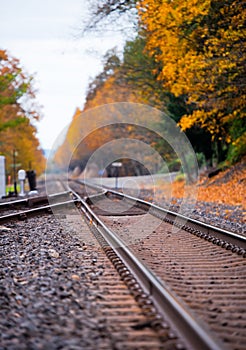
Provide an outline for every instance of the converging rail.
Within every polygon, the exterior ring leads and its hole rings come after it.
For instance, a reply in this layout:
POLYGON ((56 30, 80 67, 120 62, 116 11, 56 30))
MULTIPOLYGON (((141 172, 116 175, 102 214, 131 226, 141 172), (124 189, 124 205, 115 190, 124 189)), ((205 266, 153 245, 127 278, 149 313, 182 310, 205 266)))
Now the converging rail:
POLYGON ((167 327, 166 321, 170 326, 185 343, 185 348, 192 349, 211 349, 215 350, 224 348, 219 340, 209 331, 205 325, 195 319, 194 315, 183 305, 169 289, 165 288, 161 282, 150 272, 125 245, 123 241, 111 230, 103 223, 101 219, 97 216, 86 202, 76 192, 69 188, 70 190, 81 204, 81 209, 96 232, 96 236, 101 235, 98 239, 101 243, 104 250, 113 263, 123 279, 132 291, 135 298, 141 300, 145 299, 147 304, 151 302, 156 311, 151 311, 155 314, 153 322, 158 323, 160 327, 167 327))
POLYGON ((16 200, 9 201, 3 202, 0 203, 0 212, 5 209, 11 209, 25 206, 28 207, 32 207, 36 205, 44 204, 48 204, 50 200, 60 199, 62 198, 66 198, 69 193, 70 192, 62 192, 58 193, 52 194, 49 196, 45 195, 32 197, 28 198, 24 198, 16 200))
POLYGON ((52 213, 52 209, 57 209, 74 204, 77 201, 73 199, 63 201, 60 199, 66 199, 70 192, 60 192, 62 193, 57 193, 50 196, 46 196, 36 197, 28 199, 23 199, 15 201, 0 203, 0 209, 10 209, 15 208, 19 206, 27 206, 31 207, 38 204, 49 203, 49 201, 56 201, 52 204, 43 205, 28 210, 24 210, 0 216, 0 224, 8 222, 12 220, 24 220, 30 217, 34 217, 43 214, 48 213, 52 213), (60 201, 57 203, 58 199, 60 201))
MULTIPOLYGON (((246 237, 236 233, 225 230, 191 218, 187 217, 176 212, 171 211, 141 199, 137 198, 131 196, 114 190, 109 188, 104 188, 103 196, 107 196, 110 194, 129 202, 133 205, 138 206, 148 211, 151 215, 155 216, 160 219, 170 223, 176 226, 196 235, 213 243, 221 246, 227 249, 237 253, 246 257, 246 237)), ((85 181, 79 181, 80 183, 92 188, 102 191, 101 187, 90 183, 85 181)))
POLYGON ((63 181, 62 187, 66 190, 49 196, 44 196, 5 203, 0 208, 2 213, 6 209, 29 206, 31 209, 0 216, 0 224, 14 220, 24 220, 31 217, 53 212, 64 218, 75 211, 82 213, 87 222, 89 228, 97 239, 106 255, 112 263, 124 282, 150 322, 152 328, 162 333, 161 338, 163 342, 168 341, 175 345, 177 349, 207 349, 211 350, 228 349, 242 349, 246 338, 243 332, 246 328, 246 322, 244 317, 246 284, 245 279, 246 238, 242 236, 198 221, 160 207, 144 200, 127 195, 108 188, 104 188, 87 182, 71 182, 68 187, 63 181), (150 230, 152 219, 158 222, 156 230, 150 230), (131 223, 138 223, 131 226, 131 230, 124 228, 127 220, 131 223), (137 236, 142 229, 147 236, 137 236), (121 212, 117 212, 117 207, 122 207, 121 212), (143 216, 142 226, 138 224, 143 216), (171 231, 174 226, 179 229, 171 231), (93 189, 87 192, 86 187, 93 189))
MULTIPOLYGON (((126 195, 110 189, 92 185, 88 183, 84 185, 80 183, 84 192, 86 187, 97 189, 99 195, 87 196, 84 200, 92 212, 96 213, 102 223, 120 238, 125 246, 130 247, 131 253, 147 266, 151 275, 157 276, 162 286, 171 291, 179 298, 188 310, 192 310, 194 322, 198 319, 205 323, 209 328, 223 343, 222 349, 226 349, 228 344, 230 349, 244 349, 246 322, 245 318, 246 306, 245 302, 246 288, 245 276, 246 270, 246 262, 245 237, 183 216, 177 213, 169 211, 143 200, 126 195)), ((147 288, 147 294, 152 294, 153 283, 149 282, 147 286, 143 283, 143 288, 147 288)), ((79 186, 75 183, 73 188, 80 193, 79 186)), ((138 277, 138 272, 132 268, 131 272, 138 277)), ((159 297, 154 303, 158 307, 159 297)), ((118 249, 116 244, 115 249, 117 255, 118 249)), ((96 225, 91 217, 89 220, 96 225)), ((163 301, 163 295, 159 298, 163 301)), ((169 308, 165 305, 164 310, 169 308)))

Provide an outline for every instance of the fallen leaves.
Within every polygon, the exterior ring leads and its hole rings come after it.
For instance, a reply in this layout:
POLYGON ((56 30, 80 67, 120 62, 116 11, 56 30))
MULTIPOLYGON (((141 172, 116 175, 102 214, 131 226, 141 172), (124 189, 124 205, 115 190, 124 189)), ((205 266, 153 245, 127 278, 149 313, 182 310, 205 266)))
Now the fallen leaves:
POLYGON ((175 204, 176 198, 189 197, 190 193, 195 190, 196 191, 197 199, 198 201, 211 202, 215 202, 221 204, 226 204, 236 206, 240 206, 246 211, 246 201, 245 197, 246 189, 246 168, 244 169, 236 170, 232 172, 230 169, 223 172, 211 179, 204 181, 204 177, 197 184, 193 185, 188 185, 183 181, 174 182, 171 184, 166 184, 162 185, 157 189, 161 190, 158 195, 159 197, 163 193, 167 192, 168 187, 171 192, 172 204, 175 204))

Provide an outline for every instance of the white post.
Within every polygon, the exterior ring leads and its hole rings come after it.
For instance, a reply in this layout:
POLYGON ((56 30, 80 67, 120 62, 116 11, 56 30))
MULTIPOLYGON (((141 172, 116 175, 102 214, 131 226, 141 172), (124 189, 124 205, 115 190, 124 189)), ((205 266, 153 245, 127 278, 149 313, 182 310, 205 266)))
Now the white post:
POLYGON ((22 169, 18 171, 18 179, 20 183, 20 191, 19 196, 25 196, 24 188, 24 184, 26 176, 26 174, 25 170, 22 169))
POLYGON ((5 166, 5 158, 4 156, 0 156, 0 198, 1 198, 6 195, 6 183, 5 166))
POLYGON ((113 162, 112 165, 114 167, 115 173, 115 189, 119 188, 118 187, 118 180, 119 172, 119 168, 122 167, 122 162, 113 162))

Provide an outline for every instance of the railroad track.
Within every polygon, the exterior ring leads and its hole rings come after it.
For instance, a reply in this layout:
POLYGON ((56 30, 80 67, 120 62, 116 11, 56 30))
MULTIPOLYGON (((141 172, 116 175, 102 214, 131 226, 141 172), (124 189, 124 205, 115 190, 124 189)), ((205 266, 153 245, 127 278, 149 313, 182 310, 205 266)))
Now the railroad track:
POLYGON ((0 225, 4 223, 8 222, 12 220, 24 220, 30 217, 34 217, 43 214, 52 213, 52 210, 57 209, 57 210, 61 209, 65 207, 68 209, 69 206, 74 205, 74 199, 70 198, 70 192, 62 192, 49 196, 40 196, 29 198, 19 199, 21 200, 9 201, 0 203, 0 225), (30 209, 23 209, 27 207, 30 209))
POLYGON ((83 204, 83 210, 88 219, 100 233, 106 235, 106 241, 105 246, 111 245, 118 256, 118 264, 126 263, 127 269, 136 278, 132 284, 140 285, 145 294, 150 297, 159 314, 181 338, 188 347, 214 349, 219 348, 244 349, 246 341, 246 305, 245 301, 246 283, 245 279, 246 265, 246 238, 240 235, 217 228, 185 217, 169 211, 142 200, 108 189, 103 190, 98 187, 99 194, 86 198, 83 204), (179 309, 179 305, 183 305, 183 309, 179 309))
MULTIPOLYGON (((25 220, 21 219, 22 205, 18 204, 19 215, 10 215, 4 219, 5 226, 0 227, 0 337, 0 348, 26 350, 31 348, 54 349, 71 349, 106 350, 120 348, 135 350, 162 349, 163 331, 152 327, 150 320, 146 317, 131 295, 128 289, 99 245, 83 218, 79 218, 70 211, 75 211, 71 204, 71 193, 65 193, 50 197, 54 202, 47 205, 42 205, 36 211, 30 210, 31 215, 26 215, 25 220), (62 209, 58 221, 51 215, 47 214, 47 208, 51 208, 48 213, 52 213, 51 207, 57 215, 57 208, 62 209), (60 222, 66 217, 66 228, 60 222)), ((172 335, 165 332, 165 343, 171 350, 176 342, 172 335)), ((76 200, 72 202, 77 205, 76 200)))
MULTIPOLYGON (((78 183, 75 191, 71 182, 68 191, 51 197, 51 204, 25 211, 25 218, 29 211, 31 216, 40 214, 41 210, 49 211, 63 208, 62 212, 76 205, 87 219, 90 228, 134 297, 144 312, 151 328, 155 329, 161 338, 161 345, 173 348, 186 349, 244 349, 246 322, 245 313, 246 307, 245 298, 246 284, 245 280, 246 264, 245 238, 183 217, 165 210, 145 201, 128 196, 109 189, 104 189, 92 186, 98 193, 86 197, 84 187, 78 190, 78 183), (64 196, 65 200, 61 201, 59 195, 64 196), (176 230, 172 230, 175 224, 176 230)), ((4 218, 2 222, 23 217, 21 213, 16 213, 4 218)))

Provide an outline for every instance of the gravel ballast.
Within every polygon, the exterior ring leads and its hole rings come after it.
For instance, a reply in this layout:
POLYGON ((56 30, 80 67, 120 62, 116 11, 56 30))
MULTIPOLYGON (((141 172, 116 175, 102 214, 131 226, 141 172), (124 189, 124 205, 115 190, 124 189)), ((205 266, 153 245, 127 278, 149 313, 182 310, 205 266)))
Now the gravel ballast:
POLYGON ((151 345, 155 349, 160 349, 160 341, 154 330, 150 329, 143 314, 111 263, 106 257, 85 223, 81 227, 81 220, 74 216, 66 217, 66 225, 62 224, 54 215, 50 214, 18 222, 12 222, 0 227, 0 350, 33 350, 40 349, 51 350, 61 349, 65 350, 134 349, 136 341, 143 341, 142 349, 148 349, 151 345), (134 318, 131 314, 134 309, 134 318), (146 327, 141 325, 147 323, 146 327))
POLYGON ((1 332, 1 349, 78 349, 92 346, 91 342, 100 336, 99 326, 93 321, 94 311, 90 301, 91 296, 90 290, 87 284, 90 273, 94 273, 95 268, 92 264, 91 272, 84 273, 80 258, 81 253, 84 259, 93 259, 92 253, 83 251, 83 242, 78 242, 69 232, 64 232, 53 216, 42 216, 42 217, 30 219, 26 223, 19 222, 6 225, 6 229, 1 229, 1 277, 3 281, 0 292, 1 314, 0 328, 1 332))

